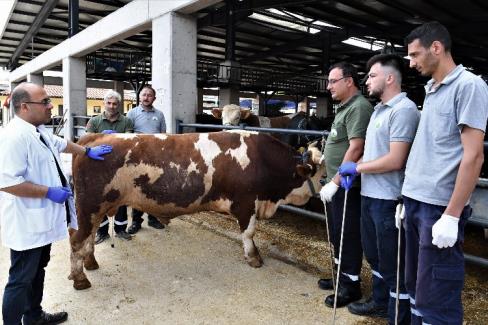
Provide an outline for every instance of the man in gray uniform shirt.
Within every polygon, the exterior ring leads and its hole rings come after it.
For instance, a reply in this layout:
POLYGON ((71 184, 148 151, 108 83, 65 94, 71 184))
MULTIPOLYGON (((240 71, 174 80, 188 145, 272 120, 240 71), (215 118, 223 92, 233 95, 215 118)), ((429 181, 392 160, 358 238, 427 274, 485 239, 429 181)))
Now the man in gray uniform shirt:
MULTIPOLYGON (((401 92, 403 62, 401 57, 390 54, 381 54, 372 57, 367 63, 368 78, 366 83, 370 96, 380 98, 381 102, 376 105, 367 129, 364 154, 361 163, 345 162, 340 166, 339 173, 343 176, 362 174, 361 203, 361 235, 363 251, 372 271, 373 290, 372 295, 366 302, 355 302, 348 305, 348 310, 353 314, 388 318, 389 325, 395 323, 397 255, 398 249, 397 245, 398 231, 395 225, 395 219, 397 200, 400 194, 404 176, 404 169, 408 154, 419 122, 420 114, 414 102, 407 98, 405 93, 401 92)), ((403 278, 404 258, 404 243, 401 247, 399 301, 398 324, 410 324, 409 296, 406 291, 403 278)))
POLYGON ((451 41, 449 33, 446 28, 437 22, 430 22, 416 28, 406 38, 411 67, 415 68, 424 76, 432 77, 425 87, 426 95, 418 129, 407 164, 402 192, 405 206, 406 254, 405 284, 410 297, 412 313, 412 324, 463 324, 463 311, 461 297, 464 280, 464 266, 463 247, 465 222, 470 216, 469 198, 477 182, 483 161, 483 143, 488 115, 488 87, 480 77, 468 71, 461 65, 456 65, 451 55, 451 41))
MULTIPOLYGON (((164 115, 161 111, 154 108, 153 103, 156 98, 155 90, 149 86, 144 86, 139 95, 140 105, 132 109, 127 113, 127 117, 134 123, 134 133, 145 133, 149 134, 162 133, 166 133, 166 127, 164 115)), ((135 209, 132 209, 132 223, 128 230, 128 234, 135 234, 140 230, 143 220, 142 218, 143 212, 135 209)), ((155 217, 151 215, 148 215, 148 225, 157 229, 163 229, 164 225, 155 217)))

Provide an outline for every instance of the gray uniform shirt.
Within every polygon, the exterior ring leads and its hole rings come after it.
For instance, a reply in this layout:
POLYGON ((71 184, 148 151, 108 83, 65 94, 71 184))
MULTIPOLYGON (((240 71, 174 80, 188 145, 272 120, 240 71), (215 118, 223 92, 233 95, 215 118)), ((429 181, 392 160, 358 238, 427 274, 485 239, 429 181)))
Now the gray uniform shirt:
POLYGON ((145 133, 149 134, 160 133, 166 133, 166 126, 164 116, 162 112, 152 107, 152 110, 146 112, 141 106, 137 106, 132 109, 127 113, 127 117, 133 121, 134 125, 134 133, 145 133))
POLYGON ((430 80, 425 87, 426 95, 418 129, 407 163, 402 194, 415 200, 434 205, 447 206, 453 192, 458 170, 463 154, 463 147, 461 141, 461 129, 465 125, 485 132, 488 115, 488 88, 485 82, 479 77, 467 71, 463 66, 459 65, 445 77, 438 87, 432 87, 435 80, 430 80))
MULTIPOLYGON (((371 161, 379 158, 389 153, 391 142, 413 142, 420 117, 420 113, 413 101, 406 97, 406 93, 400 93, 386 103, 379 103, 375 107, 367 129, 363 159, 363 162, 371 161)), ((373 198, 387 200, 395 200, 401 195, 401 189, 404 177, 404 170, 399 170, 385 173, 367 174, 361 174, 361 195, 373 198)))

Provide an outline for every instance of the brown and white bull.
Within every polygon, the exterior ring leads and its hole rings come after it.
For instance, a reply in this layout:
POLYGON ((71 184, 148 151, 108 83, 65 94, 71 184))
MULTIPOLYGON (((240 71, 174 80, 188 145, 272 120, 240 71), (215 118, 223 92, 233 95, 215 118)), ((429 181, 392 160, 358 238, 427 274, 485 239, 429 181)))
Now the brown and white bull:
POLYGON ((250 110, 239 106, 234 104, 228 104, 230 105, 225 105, 222 109, 216 108, 212 110, 212 114, 216 119, 221 119, 223 125, 231 125, 236 126, 241 123, 245 123, 249 126, 257 127, 274 128, 288 128, 290 122, 295 115, 293 114, 275 117, 269 117, 259 116, 252 114, 250 110))
POLYGON ((93 160, 81 155, 73 158, 73 173, 79 229, 71 232, 71 272, 69 279, 73 280, 75 289, 84 289, 91 286, 83 270, 83 266, 88 270, 98 269, 98 264, 94 256, 94 235, 104 215, 113 215, 119 206, 128 205, 156 216, 164 223, 168 223, 170 218, 199 211, 210 210, 231 214, 236 217, 241 230, 245 260, 253 267, 261 266, 262 260, 253 241, 257 219, 271 217, 279 205, 289 203, 301 205, 307 202, 314 192, 320 189, 319 181, 324 172, 324 166, 318 165, 320 152, 314 148, 313 153, 305 162, 297 158, 297 154, 292 148, 268 135, 248 131, 170 135, 113 134, 109 135, 91 134, 83 137, 78 143, 87 146, 106 144, 113 146, 113 152, 105 156, 103 162, 93 160))

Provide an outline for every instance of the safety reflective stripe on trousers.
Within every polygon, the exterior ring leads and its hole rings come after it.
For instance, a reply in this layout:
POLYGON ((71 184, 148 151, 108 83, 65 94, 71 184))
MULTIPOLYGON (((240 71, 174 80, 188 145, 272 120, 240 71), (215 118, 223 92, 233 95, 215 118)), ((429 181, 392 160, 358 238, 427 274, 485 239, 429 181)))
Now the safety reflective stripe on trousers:
POLYGON ((383 279, 383 278, 379 272, 374 270, 372 270, 372 274, 377 277, 381 279, 383 279))
MULTIPOLYGON (((400 293, 399 295, 399 299, 402 300, 409 300, 410 297, 408 293, 400 293)), ((396 292, 394 292, 390 291, 390 295, 391 297, 396 299, 397 295, 396 296, 396 292)))
POLYGON ((359 281, 359 276, 357 275, 353 275, 342 272, 341 273, 349 278, 353 281, 359 281))

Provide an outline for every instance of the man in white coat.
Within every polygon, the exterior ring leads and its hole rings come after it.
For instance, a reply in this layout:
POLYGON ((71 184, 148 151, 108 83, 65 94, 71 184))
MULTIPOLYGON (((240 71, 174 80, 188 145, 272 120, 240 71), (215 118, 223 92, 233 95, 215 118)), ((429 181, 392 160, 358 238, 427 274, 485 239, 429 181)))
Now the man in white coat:
POLYGON ((101 156, 111 152, 112 148, 105 145, 89 148, 84 147, 56 136, 45 129, 44 124, 50 121, 53 106, 45 90, 40 86, 30 83, 22 83, 13 90, 11 99, 16 117, 1 131, 0 142, 0 219, 2 244, 10 249, 11 263, 8 280, 4 293, 2 307, 3 321, 5 325, 32 324, 57 324, 66 321, 68 316, 67 312, 47 313, 41 307, 44 284, 45 269, 50 259, 51 243, 67 238, 68 234, 67 226, 77 229, 77 222, 71 189, 60 167, 59 152, 85 155, 95 160, 104 160, 101 156))

